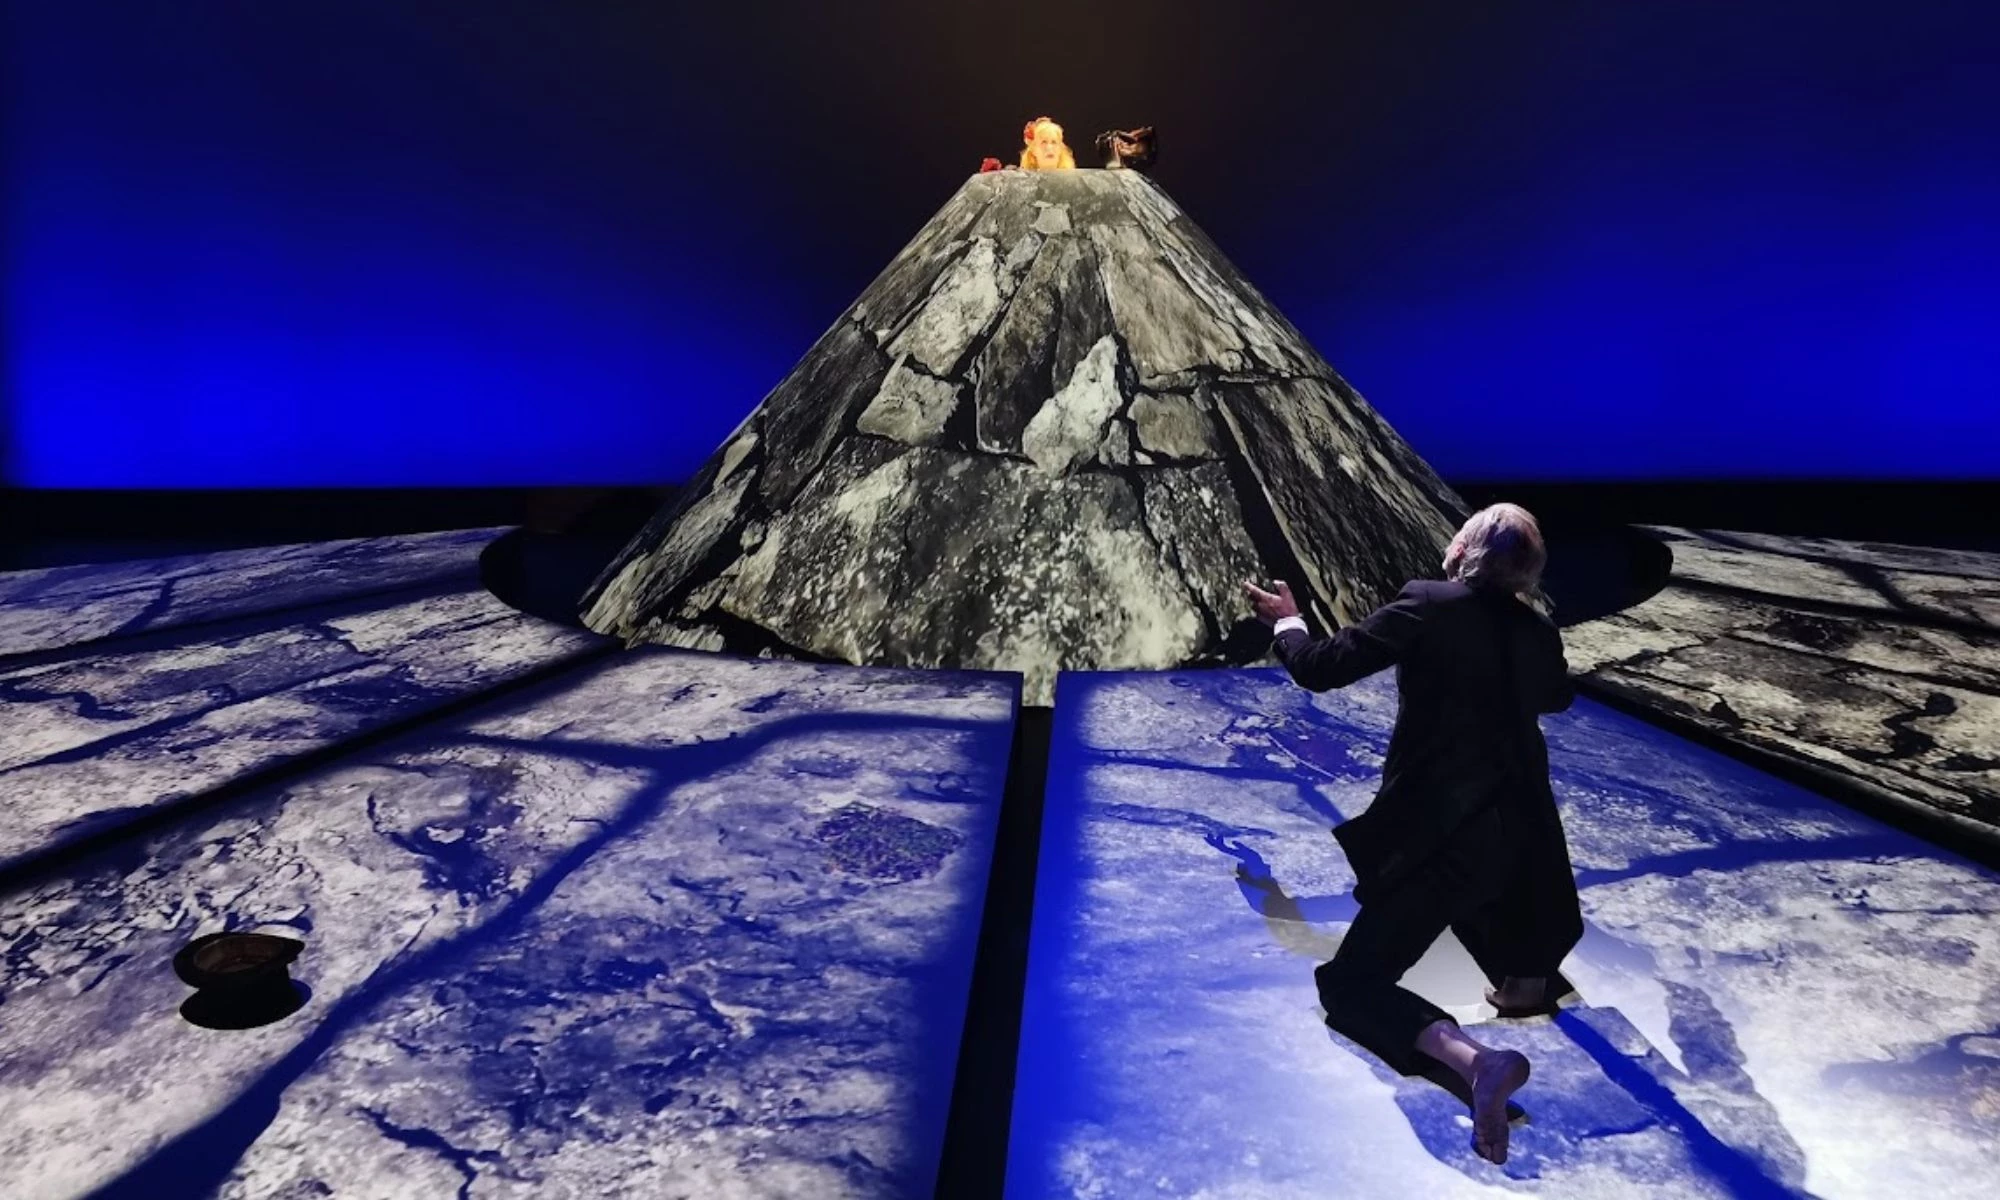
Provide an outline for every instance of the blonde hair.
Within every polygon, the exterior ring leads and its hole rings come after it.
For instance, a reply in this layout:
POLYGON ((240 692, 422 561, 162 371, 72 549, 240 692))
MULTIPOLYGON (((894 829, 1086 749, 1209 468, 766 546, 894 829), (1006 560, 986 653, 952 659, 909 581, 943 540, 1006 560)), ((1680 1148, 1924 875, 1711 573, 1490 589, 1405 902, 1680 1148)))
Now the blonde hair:
MULTIPOLYGON (((1049 117, 1043 116, 1029 121, 1024 128, 1024 146, 1020 160, 1020 166, 1025 169, 1039 169, 1035 161, 1032 144, 1037 130, 1042 125, 1050 126, 1055 130, 1059 139, 1063 137, 1063 127, 1049 117)), ((1058 167, 1052 169, 1074 169, 1076 164, 1073 153, 1064 140, 1058 167)))
POLYGON ((1510 503, 1499 503, 1478 511, 1467 520, 1450 543, 1443 565, 1447 578, 1470 586, 1499 589, 1529 599, 1537 594, 1547 556, 1544 540, 1536 520, 1527 510, 1510 503))

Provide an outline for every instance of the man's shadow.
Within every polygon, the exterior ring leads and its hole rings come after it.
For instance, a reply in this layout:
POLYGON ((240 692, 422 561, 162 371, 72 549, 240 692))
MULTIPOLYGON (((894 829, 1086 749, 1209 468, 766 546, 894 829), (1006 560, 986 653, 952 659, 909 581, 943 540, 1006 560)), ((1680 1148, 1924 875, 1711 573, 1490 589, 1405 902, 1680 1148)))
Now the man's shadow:
MULTIPOLYGON (((1276 880, 1268 863, 1240 838, 1210 832, 1204 839, 1209 845, 1236 860, 1235 882, 1250 907, 1264 917, 1272 937, 1288 951, 1318 961, 1330 960, 1341 944, 1341 935, 1326 931, 1325 925, 1351 923, 1360 910, 1350 891, 1311 897, 1292 897, 1276 880)), ((1493 1012, 1484 1002, 1483 989, 1501 982, 1483 973, 1472 953, 1447 929, 1405 977, 1405 986, 1431 999, 1466 1024, 1488 1018, 1493 1012)), ((1557 979, 1558 996, 1573 991, 1567 980, 1557 979)))
MULTIPOLYGON (((1804 1198, 1805 1155, 1750 1079, 1733 1031, 1705 991, 1662 979, 1672 1039, 1684 1065, 1677 1067, 1615 1008, 1590 1006, 1567 979, 1552 981, 1563 1004, 1556 1016, 1500 1021, 1481 995, 1488 979, 1469 952, 1447 931, 1402 981, 1490 1040, 1527 1053, 1536 1066, 1533 1081, 1520 1097, 1530 1116, 1517 1123, 1508 1163, 1498 1169, 1472 1152, 1466 1103, 1435 1079, 1401 1074, 1337 1032, 1328 1029, 1329 1041, 1363 1060, 1390 1087, 1419 1140, 1435 1158, 1475 1178, 1499 1169, 1513 1179, 1531 1179, 1584 1166, 1635 1168, 1651 1179, 1662 1170, 1708 1176, 1732 1196, 1804 1198), (1596 1152, 1609 1138, 1621 1143, 1603 1154, 1596 1152)), ((1315 962, 1331 958, 1342 940, 1324 925, 1351 923, 1359 909, 1350 892, 1295 898, 1276 879, 1267 861, 1243 840, 1218 831, 1205 834, 1204 842, 1234 860, 1237 888, 1283 949, 1315 962)), ((1631 966, 1654 967, 1653 953, 1586 922, 1583 946, 1599 949, 1631 966)))

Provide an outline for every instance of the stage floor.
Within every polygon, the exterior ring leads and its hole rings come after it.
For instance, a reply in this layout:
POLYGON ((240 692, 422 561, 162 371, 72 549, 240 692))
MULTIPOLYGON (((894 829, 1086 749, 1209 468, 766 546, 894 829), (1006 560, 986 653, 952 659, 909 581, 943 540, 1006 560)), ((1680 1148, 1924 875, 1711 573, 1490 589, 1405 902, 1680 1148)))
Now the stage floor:
MULTIPOLYGON (((1008 1174, 1008 1196, 1449 1197, 1526 1192, 1557 1197, 1985 1196, 2000 1164, 2000 876, 1586 699, 1544 722, 1589 932, 1564 967, 1579 996, 1554 1019, 1482 1023, 1475 1036, 1529 1053, 1536 1073, 1517 1099, 1528 1112, 1504 1168, 1474 1156, 1464 1107, 1427 1080, 1401 1078, 1325 1027, 1310 972, 1333 953, 1352 914, 1352 877, 1328 827, 1369 803, 1395 714, 1395 691, 1387 674, 1317 697, 1272 671, 1065 675, 1058 690, 1008 1174)), ((1447 935, 1407 981, 1467 1024, 1491 1019, 1471 958, 1447 935)))
MULTIPOLYGON (((0 1196, 930 1196, 940 1165, 1019 704, 1015 676, 844 668, 618 646, 499 606, 479 588, 477 556, 492 530, 0 575, 0 1196), (172 955, 200 933, 255 928, 302 938, 305 1007, 272 1025, 228 1032, 186 1022, 172 955)), ((1983 1195, 2000 1159, 2000 876, 1589 700, 1545 721, 1590 932, 1566 967, 1579 995, 1557 1018, 1484 1027, 1535 1058, 1512 1162, 1497 1168, 1472 1156, 1462 1107, 1428 1082, 1398 1078, 1325 1029, 1310 977, 1352 919, 1351 878, 1327 828, 1371 796, 1395 703, 1387 677, 1314 698, 1273 670, 1063 675, 1057 694, 1006 1177, 982 1194, 1022 1197, 1438 1197, 1509 1191, 1573 1197, 1983 1195)), ((1488 1017, 1464 951, 1445 942, 1410 982, 1470 1023, 1488 1017)))
MULTIPOLYGON (((657 650, 611 653, 599 638, 506 611, 462 570, 403 589, 298 589, 246 614, 237 589, 219 611, 180 608, 178 633, 84 624, 66 655, 41 638, 15 661, 0 751, 0 815, 9 885, 0 905, 0 1196, 928 1196, 938 1170, 1019 691, 1014 676, 841 668, 657 650), (303 1009, 266 1027, 226 1032, 186 1022, 172 956, 196 935, 250 929, 304 939, 294 976, 311 991, 303 1009), (276 759, 301 750, 328 761, 262 786, 276 759)), ((144 571, 128 564, 113 575, 121 597, 144 571)))

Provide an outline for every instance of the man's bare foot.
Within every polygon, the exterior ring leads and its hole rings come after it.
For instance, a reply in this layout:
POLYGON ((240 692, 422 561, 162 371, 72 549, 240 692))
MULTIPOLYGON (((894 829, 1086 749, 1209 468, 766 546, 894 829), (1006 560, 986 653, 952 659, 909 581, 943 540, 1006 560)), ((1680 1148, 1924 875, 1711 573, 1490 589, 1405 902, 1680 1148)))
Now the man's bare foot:
POLYGON ((1483 1158, 1496 1164, 1504 1164, 1508 1158, 1509 1129, 1507 1117, 1507 1102, 1512 1093, 1525 1084, 1530 1074, 1530 1062, 1523 1054, 1509 1050, 1483 1050, 1473 1063, 1473 1150, 1483 1158))

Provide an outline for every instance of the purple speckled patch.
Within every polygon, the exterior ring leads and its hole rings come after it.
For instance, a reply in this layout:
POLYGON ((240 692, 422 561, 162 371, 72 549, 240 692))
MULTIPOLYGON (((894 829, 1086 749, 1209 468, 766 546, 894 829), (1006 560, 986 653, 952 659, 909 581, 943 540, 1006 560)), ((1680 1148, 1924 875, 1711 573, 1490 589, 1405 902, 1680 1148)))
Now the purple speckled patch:
POLYGON ((825 847, 833 864, 844 871, 880 880, 907 881, 934 875, 947 856, 963 842, 962 834, 862 803, 852 803, 840 809, 815 829, 814 837, 825 847))

